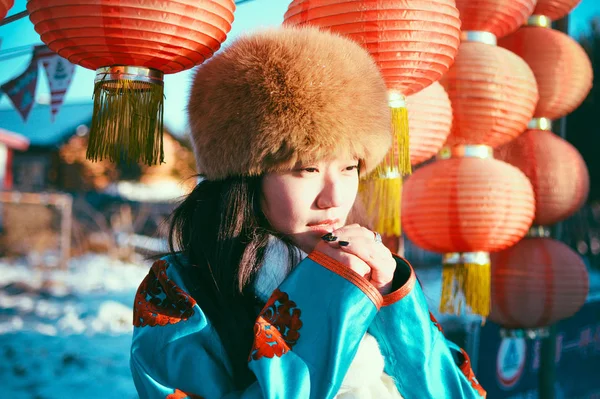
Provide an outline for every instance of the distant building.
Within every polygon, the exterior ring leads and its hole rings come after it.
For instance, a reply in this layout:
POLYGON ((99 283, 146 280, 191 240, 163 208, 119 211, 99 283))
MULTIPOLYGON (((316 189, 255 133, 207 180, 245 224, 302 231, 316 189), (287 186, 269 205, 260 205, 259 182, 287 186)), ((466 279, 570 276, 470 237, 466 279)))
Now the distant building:
POLYGON ((50 105, 35 104, 25 124, 21 118, 12 108, 0 109, 0 127, 24 136, 30 143, 27 151, 15 153, 13 160, 13 189, 26 192, 53 191, 62 191, 73 192, 115 190, 114 185, 121 181, 135 182, 147 186, 162 183, 182 186, 182 193, 194 185, 195 163, 189 142, 173 135, 165 128, 164 137, 165 164, 149 167, 145 165, 132 164, 118 165, 105 161, 95 163, 85 159, 89 128, 92 117, 92 102, 64 104, 53 123, 50 118, 50 105))

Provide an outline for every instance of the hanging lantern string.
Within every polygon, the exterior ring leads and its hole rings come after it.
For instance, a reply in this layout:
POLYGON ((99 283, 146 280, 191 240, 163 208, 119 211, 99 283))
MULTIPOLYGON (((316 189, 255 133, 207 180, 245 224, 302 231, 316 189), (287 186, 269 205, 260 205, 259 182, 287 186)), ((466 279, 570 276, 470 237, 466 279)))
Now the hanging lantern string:
POLYGON ((36 44, 16 47, 4 50, 0 50, 0 61, 9 60, 9 59, 21 57, 30 55, 35 47, 44 44, 42 43, 34 43, 36 44))
POLYGON ((26 10, 12 15, 3 19, 4 20, 0 20, 0 26, 3 26, 15 21, 19 20, 29 15, 29 12, 26 10))

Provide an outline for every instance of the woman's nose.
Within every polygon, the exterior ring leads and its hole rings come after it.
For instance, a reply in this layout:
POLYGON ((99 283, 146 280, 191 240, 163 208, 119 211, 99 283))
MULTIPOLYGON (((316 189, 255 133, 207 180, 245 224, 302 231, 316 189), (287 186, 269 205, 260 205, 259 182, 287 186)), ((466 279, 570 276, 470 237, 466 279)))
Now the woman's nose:
POLYGON ((343 198, 343 185, 340 178, 331 176, 324 179, 322 188, 317 198, 316 204, 318 208, 325 209, 340 206, 342 202, 343 198))

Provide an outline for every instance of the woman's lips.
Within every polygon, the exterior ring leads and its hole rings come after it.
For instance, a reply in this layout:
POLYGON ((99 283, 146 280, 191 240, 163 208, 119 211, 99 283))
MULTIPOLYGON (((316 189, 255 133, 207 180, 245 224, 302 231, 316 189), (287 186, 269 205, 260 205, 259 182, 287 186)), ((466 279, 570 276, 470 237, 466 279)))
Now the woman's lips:
POLYGON ((329 233, 335 230, 336 230, 337 227, 339 223, 339 219, 326 219, 328 220, 324 220, 313 223, 308 224, 309 229, 316 232, 323 233, 329 233))

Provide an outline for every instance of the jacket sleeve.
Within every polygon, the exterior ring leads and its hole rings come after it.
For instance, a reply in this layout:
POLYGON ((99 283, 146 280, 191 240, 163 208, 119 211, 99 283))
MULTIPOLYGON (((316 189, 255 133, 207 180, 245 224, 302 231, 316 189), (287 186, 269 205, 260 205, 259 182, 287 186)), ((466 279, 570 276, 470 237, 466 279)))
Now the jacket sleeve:
POLYGON ((386 361, 385 371, 394 378, 399 392, 406 398, 484 398, 486 394, 471 369, 467 353, 451 342, 445 339, 440 326, 429 311, 423 292, 412 268, 408 262, 398 256, 393 285, 396 289, 390 294, 383 297, 384 302, 368 331, 377 339, 386 361))
MULTIPOLYGON (((223 348, 216 333, 197 305, 188 319, 158 326, 139 326, 143 317, 134 310, 134 324, 139 323, 134 330, 131 358, 131 368, 136 387, 141 398, 162 399, 189 398, 311 398, 326 399, 335 396, 362 339, 383 301, 378 291, 363 278, 324 254, 313 252, 297 266, 274 292, 256 320, 254 342, 249 358, 249 367, 256 377, 256 382, 242 392, 233 390, 229 365, 223 348)), ((140 303, 136 295, 136 307, 140 303)))

